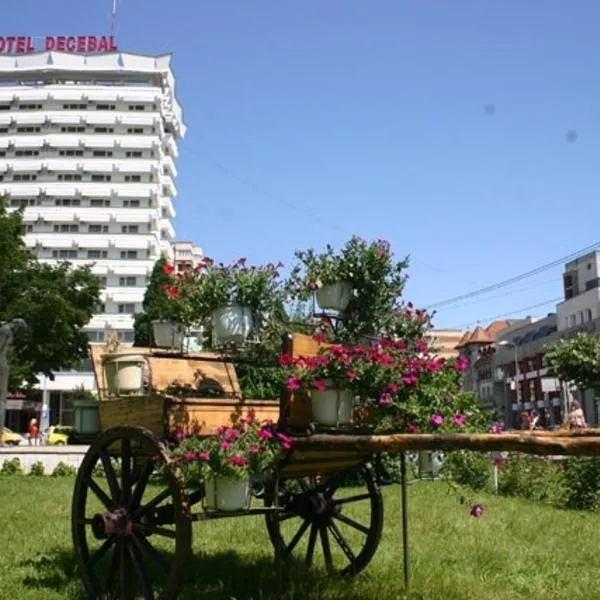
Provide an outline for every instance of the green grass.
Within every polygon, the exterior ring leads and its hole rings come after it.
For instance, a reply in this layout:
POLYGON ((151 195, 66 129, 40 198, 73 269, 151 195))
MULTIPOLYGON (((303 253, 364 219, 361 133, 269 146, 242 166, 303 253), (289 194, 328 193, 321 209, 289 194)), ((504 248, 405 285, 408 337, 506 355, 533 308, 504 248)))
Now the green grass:
MULTIPOLYGON (((411 591, 407 597, 403 591, 399 486, 385 488, 385 526, 379 550, 367 570, 354 579, 346 581, 295 574, 286 579, 285 600, 399 600, 403 598, 429 600, 593 600, 598 598, 599 569, 598 540, 600 517, 593 514, 567 512, 518 500, 484 496, 477 498, 487 506, 485 515, 478 519, 469 516, 467 507, 460 505, 441 483, 421 483, 409 487, 411 563, 411 591)), ((70 503, 74 479, 0 477, 0 600, 78 600, 85 597, 75 571, 75 560, 70 539, 70 503)), ((262 517, 251 517, 194 524, 194 555, 189 564, 186 586, 181 596, 182 600, 272 600, 276 599, 273 555, 262 517)))

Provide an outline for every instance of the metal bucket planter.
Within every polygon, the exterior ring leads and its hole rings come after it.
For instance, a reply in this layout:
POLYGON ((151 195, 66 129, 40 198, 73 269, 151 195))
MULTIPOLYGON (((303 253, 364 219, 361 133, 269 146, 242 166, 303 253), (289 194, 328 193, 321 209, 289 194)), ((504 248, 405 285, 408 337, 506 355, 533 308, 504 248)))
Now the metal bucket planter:
POLYGON ((223 476, 208 477, 205 483, 205 487, 204 508, 208 510, 215 510, 227 512, 233 512, 248 509, 250 505, 251 497, 251 486, 249 480, 223 476))
POLYGON ((346 309, 352 296, 352 286, 349 282, 343 281, 339 281, 334 283, 324 285, 316 290, 316 299, 319 306, 322 310, 331 310, 340 312, 346 309))
POLYGON ((212 324, 213 340, 216 345, 232 344, 236 345, 240 345, 247 341, 249 337, 254 331, 254 315, 249 307, 238 305, 232 305, 214 310, 212 316, 212 324))
POLYGON ((129 395, 141 392, 143 387, 143 371, 145 363, 145 356, 137 354, 113 354, 104 356, 104 368, 107 387, 109 394, 114 396, 129 395))
POLYGON ((152 321, 152 329, 154 341, 154 345, 159 348, 181 350, 185 335, 185 328, 182 324, 168 321, 155 320, 157 321, 152 321))
POLYGON ((322 391, 316 390, 311 390, 311 402, 313 419, 320 424, 328 426, 333 426, 346 425, 351 422, 353 415, 354 393, 350 390, 327 389, 322 391))

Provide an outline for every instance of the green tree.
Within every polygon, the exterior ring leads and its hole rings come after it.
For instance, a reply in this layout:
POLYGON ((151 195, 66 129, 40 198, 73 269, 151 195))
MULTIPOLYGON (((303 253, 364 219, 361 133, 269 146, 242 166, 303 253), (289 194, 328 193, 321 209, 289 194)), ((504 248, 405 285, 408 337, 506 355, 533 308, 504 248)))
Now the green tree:
POLYGON ((4 200, 0 199, 0 321, 8 321, 19 317, 24 318, 28 325, 28 330, 15 337, 9 359, 10 385, 18 388, 25 382, 29 384, 37 383, 37 374, 42 373, 52 378, 52 372, 62 367, 74 367, 88 356, 88 340, 82 329, 89 321, 99 305, 100 283, 88 267, 74 268, 68 262, 53 266, 41 263, 26 247, 23 240, 25 231, 21 210, 8 213, 4 200))
POLYGON ((552 373, 561 380, 565 382, 573 382, 582 392, 589 389, 593 389, 596 395, 600 395, 600 340, 586 332, 579 332, 574 337, 560 340, 549 349, 546 355, 547 361, 552 373))
POLYGON ((145 294, 142 305, 143 312, 135 314, 134 319, 134 346, 147 347, 152 345, 151 321, 163 318, 163 315, 168 313, 169 309, 168 299, 164 292, 164 288, 170 281, 169 275, 165 273, 164 268, 168 263, 167 259, 163 257, 156 261, 152 271, 148 287, 145 294))

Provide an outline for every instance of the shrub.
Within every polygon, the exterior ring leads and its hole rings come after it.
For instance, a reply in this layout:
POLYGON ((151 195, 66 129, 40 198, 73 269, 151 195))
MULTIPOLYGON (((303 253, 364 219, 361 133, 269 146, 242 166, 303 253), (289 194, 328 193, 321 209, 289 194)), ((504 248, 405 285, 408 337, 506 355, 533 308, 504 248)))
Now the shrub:
POLYGON ((560 466, 545 457, 527 456, 517 453, 509 455, 500 470, 498 492, 503 495, 521 497, 539 502, 559 504, 563 496, 563 477, 560 466))
POLYGON ((591 510, 596 511, 600 510, 600 458, 594 457, 572 457, 565 461, 563 474, 564 486, 562 501, 565 508, 591 510))
POLYGON ((30 476, 44 476, 45 474, 45 469, 44 464, 40 461, 36 461, 36 462, 32 464, 31 469, 29 473, 30 476))
POLYGON ((61 461, 56 466, 52 472, 51 477, 63 477, 74 476, 77 472, 76 468, 61 461))
POLYGON ((21 463, 19 458, 14 458, 9 460, 5 460, 0 471, 1 474, 6 475, 23 475, 24 472, 22 468, 21 463))
POLYGON ((446 457, 442 466, 441 471, 442 475, 450 477, 457 484, 469 487, 475 490, 483 490, 487 488, 490 480, 492 463, 488 453, 461 450, 449 453, 446 457))

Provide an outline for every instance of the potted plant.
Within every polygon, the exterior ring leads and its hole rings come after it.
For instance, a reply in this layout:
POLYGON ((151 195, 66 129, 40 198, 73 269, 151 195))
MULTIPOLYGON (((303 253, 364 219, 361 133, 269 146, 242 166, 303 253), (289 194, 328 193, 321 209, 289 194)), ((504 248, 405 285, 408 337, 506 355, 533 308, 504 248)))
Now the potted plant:
POLYGON ((220 427, 215 435, 202 438, 197 436, 184 437, 172 454, 180 465, 187 484, 192 488, 204 485, 205 494, 204 505, 206 509, 231 512, 249 508, 252 486, 262 481, 266 471, 272 469, 283 454, 291 449, 291 439, 277 431, 271 421, 259 422, 251 411, 245 418, 239 420, 232 425, 220 427))
POLYGON ((286 283, 286 289, 293 299, 306 301, 314 295, 321 309, 331 309, 339 312, 338 337, 354 342, 369 336, 380 336, 391 312, 401 305, 401 297, 407 277, 403 272, 407 265, 407 260, 396 261, 387 240, 366 241, 355 235, 337 253, 330 244, 321 253, 311 249, 295 253, 296 262, 286 283))
POLYGON ((193 299, 199 273, 199 269, 176 272, 175 266, 161 259, 155 268, 159 271, 154 275, 155 285, 149 288, 150 301, 147 308, 147 312, 151 320, 154 345, 159 348, 174 349, 182 350, 187 329, 192 325, 196 318, 193 299))
POLYGON ((143 388, 144 376, 144 369, 146 360, 144 356, 127 350, 122 350, 118 337, 115 334, 108 339, 102 359, 107 389, 110 395, 117 396, 141 393, 143 388))
POLYGON ((196 311, 209 320, 214 345, 233 344, 242 344, 252 335, 258 336, 260 324, 277 309, 284 297, 279 277, 279 269, 283 264, 274 265, 270 263, 264 266, 248 266, 244 257, 228 265, 216 264, 210 259, 205 259, 202 268, 202 273, 198 280, 195 295, 196 311))

